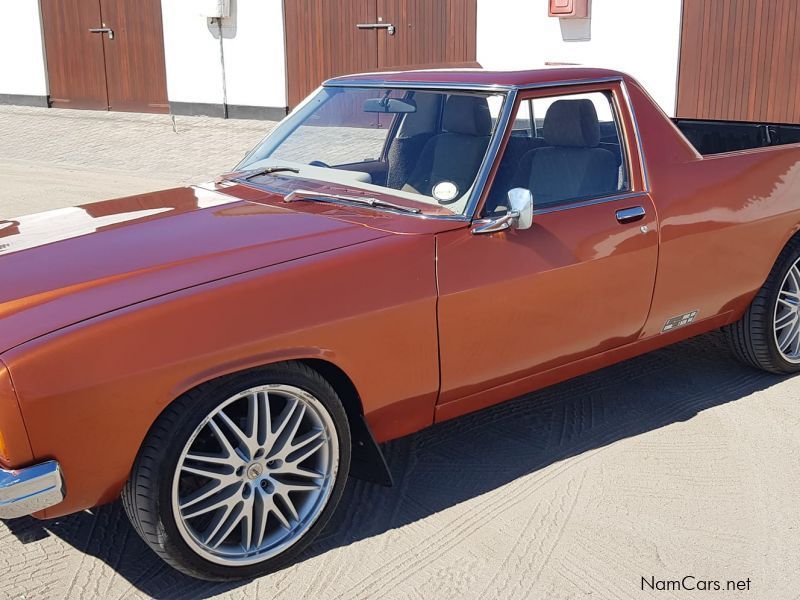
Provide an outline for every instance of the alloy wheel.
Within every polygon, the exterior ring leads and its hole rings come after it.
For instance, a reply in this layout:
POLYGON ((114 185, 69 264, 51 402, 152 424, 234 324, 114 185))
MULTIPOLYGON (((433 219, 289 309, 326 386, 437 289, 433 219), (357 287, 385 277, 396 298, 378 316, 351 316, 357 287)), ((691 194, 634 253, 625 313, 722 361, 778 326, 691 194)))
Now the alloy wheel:
POLYGON ((792 363, 800 363, 800 260, 797 260, 791 267, 784 278, 778 295, 774 312, 773 328, 775 340, 778 350, 783 358, 792 363))
POLYGON ((333 420, 323 405, 312 395, 297 387, 273 384, 245 390, 226 400, 206 416, 187 441, 178 461, 172 487, 172 503, 175 520, 182 537, 193 550, 208 560, 224 565, 237 566, 260 562, 279 554, 301 539, 316 520, 328 501, 337 476, 339 452, 338 439, 333 420))

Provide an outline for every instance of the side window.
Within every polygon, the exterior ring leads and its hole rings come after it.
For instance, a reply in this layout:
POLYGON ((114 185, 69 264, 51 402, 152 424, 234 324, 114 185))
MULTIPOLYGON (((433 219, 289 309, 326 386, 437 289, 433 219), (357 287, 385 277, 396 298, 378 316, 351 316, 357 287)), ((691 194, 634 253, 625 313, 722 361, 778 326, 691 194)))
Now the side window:
POLYGON ((512 132, 500 164, 484 210, 485 216, 506 211, 508 190, 518 187, 530 189, 533 195, 535 208, 540 209, 613 194, 630 189, 625 150, 610 93, 595 92, 591 93, 556 96, 523 101, 519 106, 512 125, 512 132))
POLYGON ((534 118, 533 117, 533 109, 531 99, 522 101, 513 121, 512 126, 512 137, 533 139, 537 137, 537 132, 534 118))

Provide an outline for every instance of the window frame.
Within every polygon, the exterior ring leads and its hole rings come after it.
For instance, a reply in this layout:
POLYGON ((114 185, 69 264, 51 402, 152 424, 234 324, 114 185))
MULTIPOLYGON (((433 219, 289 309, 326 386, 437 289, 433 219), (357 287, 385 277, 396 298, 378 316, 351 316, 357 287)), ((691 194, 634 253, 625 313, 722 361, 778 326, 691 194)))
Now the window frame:
POLYGON ((474 214, 476 219, 488 218, 483 213, 484 206, 494 183, 499 166, 504 156, 512 131, 513 122, 523 102, 543 98, 556 98, 600 92, 608 96, 620 140, 622 159, 627 168, 628 189, 591 197, 572 199, 536 209, 536 202, 534 197, 534 215, 579 208, 589 205, 636 197, 649 193, 647 188, 643 162, 636 124, 628 98, 627 91, 622 80, 615 80, 610 82, 580 83, 531 89, 521 89, 515 98, 512 112, 492 169, 474 214))

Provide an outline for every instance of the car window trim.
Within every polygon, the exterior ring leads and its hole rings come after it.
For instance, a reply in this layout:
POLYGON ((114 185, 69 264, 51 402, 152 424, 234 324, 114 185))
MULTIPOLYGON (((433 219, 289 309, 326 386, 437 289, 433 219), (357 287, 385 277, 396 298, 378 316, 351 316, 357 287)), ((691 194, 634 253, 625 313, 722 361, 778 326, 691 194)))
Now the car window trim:
POLYGON ((614 85, 618 86, 633 128, 629 133, 626 126, 624 132, 627 141, 632 135, 636 142, 636 152, 638 160, 638 172, 641 179, 641 187, 630 183, 635 193, 649 193, 649 181, 637 116, 632 104, 625 79, 620 75, 613 76, 542 82, 520 85, 486 84, 443 82, 389 81, 378 79, 344 80, 331 79, 324 82, 321 87, 368 87, 446 91, 453 90, 497 93, 506 95, 502 110, 496 123, 489 149, 480 168, 476 182, 463 214, 457 215, 430 215, 425 218, 466 221, 471 222, 480 218, 480 212, 488 194, 487 184, 491 175, 493 179, 496 161, 500 151, 504 150, 510 133, 510 119, 516 108, 521 93, 530 98, 526 93, 555 89, 567 89, 579 87, 594 87, 605 85, 607 89, 614 91, 614 85))
POLYGON ((607 195, 598 196, 594 197, 556 204, 538 209, 534 208, 533 212, 534 216, 577 209, 585 207, 628 199, 633 199, 646 197, 650 194, 645 191, 628 191, 607 195))

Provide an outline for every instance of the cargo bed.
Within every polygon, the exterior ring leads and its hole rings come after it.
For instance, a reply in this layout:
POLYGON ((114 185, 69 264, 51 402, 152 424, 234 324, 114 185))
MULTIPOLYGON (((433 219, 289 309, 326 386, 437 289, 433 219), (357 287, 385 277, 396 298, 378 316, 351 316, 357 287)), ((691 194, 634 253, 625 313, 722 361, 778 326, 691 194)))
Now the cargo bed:
POLYGON ((704 155, 711 155, 734 151, 796 143, 800 143, 800 125, 733 121, 680 119, 673 119, 674 123, 699 152, 704 155))

